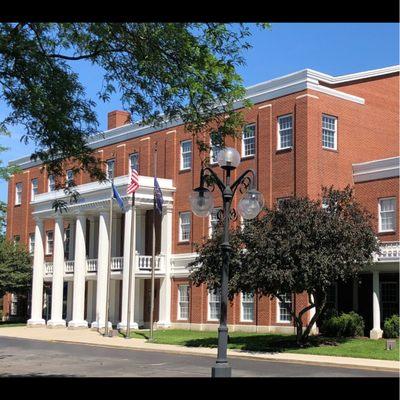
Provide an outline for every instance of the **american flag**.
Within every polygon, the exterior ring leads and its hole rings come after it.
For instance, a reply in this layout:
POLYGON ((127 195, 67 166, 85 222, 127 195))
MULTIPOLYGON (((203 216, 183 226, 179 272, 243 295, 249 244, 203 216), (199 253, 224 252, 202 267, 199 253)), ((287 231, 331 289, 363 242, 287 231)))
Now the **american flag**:
POLYGON ((131 170, 131 175, 130 182, 127 189, 127 194, 131 194, 135 192, 139 187, 139 177, 137 172, 133 167, 131 170))

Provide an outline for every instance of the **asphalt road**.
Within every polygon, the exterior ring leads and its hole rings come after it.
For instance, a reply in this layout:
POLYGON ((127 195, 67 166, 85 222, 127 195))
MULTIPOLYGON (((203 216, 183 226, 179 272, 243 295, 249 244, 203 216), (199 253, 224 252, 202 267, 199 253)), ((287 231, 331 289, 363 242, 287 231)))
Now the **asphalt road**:
MULTIPOLYGON (((166 353, 151 351, 143 351, 61 343, 9 338, 1 337, 0 342, 0 377, 20 376, 29 377, 47 377, 51 376, 70 377, 209 377, 214 358, 207 356, 198 356, 166 353)), ((233 377, 397 377, 399 373, 358 369, 299 364, 272 361, 231 358, 232 372, 233 377)))

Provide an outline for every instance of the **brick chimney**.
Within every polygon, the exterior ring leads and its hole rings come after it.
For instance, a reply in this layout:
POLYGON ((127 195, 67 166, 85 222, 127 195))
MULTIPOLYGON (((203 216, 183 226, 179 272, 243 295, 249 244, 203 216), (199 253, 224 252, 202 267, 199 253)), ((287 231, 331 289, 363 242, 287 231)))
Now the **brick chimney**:
POLYGON ((108 113, 108 130, 122 126, 130 123, 131 122, 130 113, 126 111, 119 110, 115 110, 108 113))

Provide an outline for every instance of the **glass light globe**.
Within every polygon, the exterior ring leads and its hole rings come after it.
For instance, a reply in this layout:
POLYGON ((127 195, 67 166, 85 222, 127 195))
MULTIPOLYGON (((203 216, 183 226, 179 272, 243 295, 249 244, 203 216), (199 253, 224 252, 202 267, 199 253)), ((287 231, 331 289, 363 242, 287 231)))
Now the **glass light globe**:
POLYGON ((207 189, 199 187, 193 190, 189 197, 190 202, 192 210, 194 214, 200 217, 205 217, 211 214, 214 204, 214 199, 212 193, 207 189))
POLYGON ((239 165, 240 161, 240 156, 239 152, 235 149, 231 147, 223 147, 219 152, 217 158, 217 160, 219 164, 222 168, 235 168, 239 165))
POLYGON ((262 208, 264 204, 264 199, 262 193, 261 193, 254 189, 249 189, 239 202, 238 207, 238 212, 244 219, 248 220, 256 218, 262 208))

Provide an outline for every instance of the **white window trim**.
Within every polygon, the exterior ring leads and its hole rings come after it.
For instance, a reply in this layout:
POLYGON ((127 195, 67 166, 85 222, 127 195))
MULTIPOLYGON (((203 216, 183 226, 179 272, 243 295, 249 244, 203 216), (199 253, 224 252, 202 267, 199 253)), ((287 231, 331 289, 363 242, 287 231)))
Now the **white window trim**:
POLYGON ((139 175, 139 152, 134 152, 129 154, 129 174, 132 168, 132 156, 136 154, 137 154, 137 160, 138 158, 137 167, 138 165, 137 171, 139 175))
POLYGON ((189 288, 189 284, 185 283, 183 284, 178 284, 178 292, 177 311, 177 320, 188 321, 189 319, 190 311, 190 307, 189 288), (188 317, 186 318, 181 317, 181 313, 180 302, 181 304, 180 295, 180 290, 179 290, 181 286, 187 286, 188 294, 188 302, 187 300, 188 308, 188 317))
POLYGON ((31 201, 35 199, 34 187, 33 183, 35 180, 37 185, 36 188, 38 191, 38 178, 33 178, 31 181, 31 201))
POLYGON ((335 122, 334 139, 334 146, 333 148, 324 146, 322 144, 322 148, 324 149, 331 150, 337 150, 337 130, 338 132, 337 126, 338 118, 335 116, 330 115, 326 114, 322 114, 321 121, 321 142, 322 140, 322 133, 323 129, 322 120, 324 116, 329 118, 333 118, 335 122))
POLYGON ((32 255, 34 254, 35 240, 35 233, 30 233, 29 236, 28 242, 28 246, 29 254, 32 255), (32 249, 32 245, 33 243, 33 247, 32 249))
MULTIPOLYGON (((211 318, 210 298, 211 291, 209 290, 208 290, 207 299, 207 306, 208 310, 207 315, 207 321, 213 321, 213 322, 221 320, 218 318, 211 318)), ((221 307, 221 293, 220 295, 220 300, 219 302, 221 307)))
POLYGON ((54 231, 49 230, 51 231, 46 231, 46 255, 52 255, 54 251, 54 231), (49 246, 48 233, 51 232, 53 233, 53 250, 50 254, 49 250, 49 246))
POLYGON ((251 123, 246 125, 245 126, 242 133, 241 150, 241 157, 244 158, 250 157, 254 157, 256 153, 256 128, 255 130, 256 125, 255 123, 251 123), (254 153, 252 154, 245 154, 245 144, 244 131, 247 127, 251 127, 249 126, 254 126, 254 137, 253 135, 254 141, 254 153))
POLYGON ((21 205, 22 203, 22 193, 23 189, 22 182, 17 182, 15 186, 15 205, 21 205), (20 188, 20 190, 17 189, 20 188), (18 196, 19 194, 19 198, 18 196))
POLYGON ((396 224, 397 215, 396 204, 396 197, 388 197, 384 198, 379 198, 378 203, 378 232, 381 233, 386 233, 395 232, 397 227, 396 224), (394 229, 387 230, 383 230, 382 228, 381 213, 381 201, 383 200, 394 200, 395 207, 394 210, 394 229))
POLYGON ((183 211, 185 212, 179 212, 179 242, 188 242, 190 241, 191 233, 191 213, 189 212, 183 211), (189 238, 187 239, 183 239, 182 236, 182 214, 189 214, 189 238))
POLYGON ((48 192, 50 192, 55 191, 55 180, 53 175, 49 175, 47 180, 48 182, 48 192), (54 187, 52 190, 51 187, 51 180, 53 180, 53 183, 54 187))
POLYGON ((113 162, 113 177, 110 179, 114 179, 115 177, 115 158, 111 158, 111 159, 106 160, 106 175, 109 180, 109 162, 113 162))
POLYGON ((277 130, 277 150, 279 150, 292 149, 293 147, 294 132, 293 119, 293 114, 291 113, 283 115, 282 115, 278 117, 277 130), (280 123, 281 119, 288 117, 291 116, 292 120, 292 146, 281 147, 281 140, 280 127, 280 123))
POLYGON ((212 218, 212 213, 214 210, 218 210, 218 211, 222 209, 222 207, 214 207, 214 208, 210 214, 209 217, 209 236, 211 239, 212 235, 212 223, 211 216, 212 218))
MULTIPOLYGON (((291 316, 290 321, 282 320, 281 321, 280 314, 280 301, 276 296, 276 322, 278 323, 287 324, 291 324, 292 322, 292 318, 291 316)), ((291 293, 292 299, 292 305, 293 303, 293 297, 291 293)))
POLYGON ((243 300, 243 292, 241 292, 240 297, 240 321, 243 322, 254 322, 255 306, 255 299, 253 294, 253 318, 251 319, 244 319, 244 315, 243 300))
POLYGON ((72 169, 68 169, 66 172, 66 181, 67 185, 71 182, 69 181, 73 181, 74 179, 74 174, 72 169), (72 178, 70 179, 68 179, 68 173, 71 172, 72 176, 72 178))
POLYGON ((213 161, 213 153, 214 155, 213 149, 213 145, 211 137, 210 139, 210 165, 217 165, 218 163, 218 161, 217 160, 213 161))
POLYGON ((185 140, 180 142, 180 171, 190 170, 192 167, 192 141, 190 140, 185 140), (189 167, 183 167, 183 144, 186 143, 190 143, 190 156, 191 162, 189 167))

